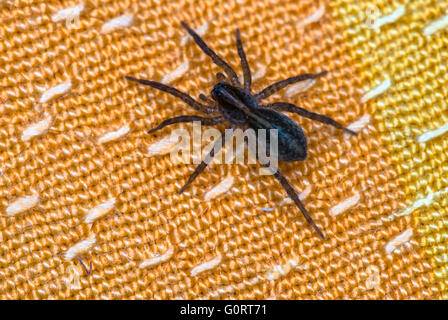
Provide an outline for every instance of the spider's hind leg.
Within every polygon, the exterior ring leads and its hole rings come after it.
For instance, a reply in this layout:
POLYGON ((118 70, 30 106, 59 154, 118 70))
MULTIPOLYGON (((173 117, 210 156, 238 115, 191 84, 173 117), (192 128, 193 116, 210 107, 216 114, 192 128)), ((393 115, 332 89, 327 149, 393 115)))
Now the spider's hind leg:
POLYGON ((279 169, 274 173, 274 176, 279 182, 287 193, 288 195, 294 202, 300 210, 307 221, 314 229, 319 235, 321 238, 325 240, 325 236, 319 228, 314 222, 307 210, 300 200, 298 195, 297 193, 286 178, 284 176, 279 169))

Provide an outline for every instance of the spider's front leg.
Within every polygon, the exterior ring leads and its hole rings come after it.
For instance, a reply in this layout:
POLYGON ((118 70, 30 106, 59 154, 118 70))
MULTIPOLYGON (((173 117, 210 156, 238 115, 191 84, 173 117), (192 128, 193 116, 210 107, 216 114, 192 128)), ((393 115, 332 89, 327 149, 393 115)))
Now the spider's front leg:
POLYGON ((209 47, 207 45, 200 36, 183 21, 181 21, 182 26, 184 27, 196 43, 204 53, 210 57, 215 64, 222 68, 227 75, 230 79, 233 85, 240 86, 240 82, 236 73, 228 63, 227 63, 220 57, 209 47))
POLYGON ((241 39, 239 29, 236 29, 236 39, 238 55, 240 56, 241 64, 243 72, 244 78, 244 88, 249 91, 251 91, 251 84, 252 80, 250 68, 247 60, 246 56, 241 39))

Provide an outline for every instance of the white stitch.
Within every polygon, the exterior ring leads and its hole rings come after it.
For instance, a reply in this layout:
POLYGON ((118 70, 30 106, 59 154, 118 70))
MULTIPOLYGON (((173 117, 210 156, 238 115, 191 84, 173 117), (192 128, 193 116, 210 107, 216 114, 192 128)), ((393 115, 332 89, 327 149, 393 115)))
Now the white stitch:
POLYGON ((428 206, 432 204, 434 200, 434 198, 438 197, 441 195, 448 193, 448 188, 446 188, 441 190, 434 193, 429 193, 425 198, 416 200, 415 202, 403 210, 396 214, 392 214, 388 219, 393 220, 395 216, 400 217, 408 215, 412 213, 417 209, 424 206, 428 206))
MULTIPOLYGON (((423 32, 427 36, 434 34, 436 32, 448 27, 448 15, 445 16, 443 16, 439 19, 433 22, 425 28, 423 32)), ((447 13, 448 14, 448 10, 447 13)))
POLYGON ((361 98, 361 102, 365 103, 366 102, 369 100, 374 98, 380 95, 389 89, 391 85, 391 80, 388 78, 385 80, 379 85, 375 87, 368 92, 361 98))
POLYGON ((371 27, 372 28, 376 29, 380 29, 383 25, 397 21, 398 19, 406 13, 406 10, 404 6, 399 6, 395 11, 388 15, 383 16, 383 17, 376 19, 371 27))
POLYGON ((254 81, 255 81, 265 76, 265 75, 267 71, 267 67, 263 65, 264 66, 262 66, 253 74, 252 79, 254 81))
POLYGON ((168 84, 174 81, 179 78, 188 71, 189 67, 189 62, 188 60, 184 62, 179 66, 179 67, 172 72, 168 74, 165 75, 161 81, 162 83, 167 84, 168 84))
POLYGON ((203 263, 193 268, 192 268, 190 272, 191 276, 195 276, 203 272, 214 268, 220 264, 222 260, 222 256, 220 255, 219 255, 213 259, 203 263))
POLYGON ((418 137, 418 139, 417 139, 419 143, 423 143, 442 135, 448 132, 448 123, 436 129, 428 131, 418 137))
POLYGON ((70 90, 72 85, 71 81, 67 81, 67 82, 57 85, 49 89, 43 93, 39 101, 41 103, 45 103, 51 100, 64 94, 70 90))
POLYGON ((109 132, 105 134, 98 139, 98 143, 100 144, 105 143, 116 140, 122 137, 128 133, 129 133, 130 129, 130 127, 128 126, 124 126, 115 131, 109 132))
POLYGON ((80 14, 84 9, 85 5, 82 2, 81 4, 63 9, 52 15, 51 20, 54 22, 58 22, 60 21, 73 19, 80 16, 80 14))
POLYGON ((134 16, 125 15, 123 15, 116 18, 112 19, 102 25, 101 29, 101 33, 106 34, 123 28, 128 27, 132 24, 134 20, 134 16))
POLYGON ((94 207, 94 208, 90 209, 84 220, 85 220, 86 223, 92 223, 97 219, 103 216, 112 210, 113 207, 115 206, 116 200, 115 198, 111 198, 105 202, 94 207))
MULTIPOLYGON (((302 201, 303 201, 308 197, 312 190, 312 186, 308 184, 307 183, 305 190, 300 193, 299 195, 299 199, 302 201)), ((288 198, 283 199, 279 204, 280 206, 286 204, 292 204, 294 203, 292 199, 288 197, 288 198)))
POLYGON ((12 216, 30 209, 36 206, 39 201, 39 197, 37 194, 33 194, 35 195, 21 197, 9 205, 6 209, 6 213, 8 216, 12 216))
POLYGON ((22 141, 27 141, 32 139, 33 137, 38 136, 43 134, 48 130, 51 125, 52 121, 52 117, 47 117, 47 118, 40 121, 36 123, 34 123, 27 127, 23 132, 21 137, 22 141))
POLYGON ((238 290, 242 290, 246 287, 255 285, 263 279, 259 276, 255 276, 257 277, 254 277, 249 280, 244 280, 244 282, 239 283, 235 285, 228 285, 224 287, 221 287, 217 288, 217 292, 212 292, 210 293, 210 297, 217 298, 224 294, 233 292, 237 289, 238 290))
POLYGON ((402 233, 394 237, 389 241, 385 247, 385 249, 386 253, 390 254, 397 249, 397 248, 410 240, 413 234, 413 232, 412 228, 408 229, 402 233))
MULTIPOLYGON (((369 114, 362 116, 361 118, 354 122, 348 125, 346 128, 359 133, 366 125, 370 123, 371 117, 369 114)), ((345 137, 343 138, 348 138, 352 136, 351 134, 344 132, 343 136, 345 137)))
POLYGON ((231 188, 234 182, 234 177, 230 175, 228 176, 222 180, 210 190, 205 194, 204 199, 207 201, 215 198, 229 191, 231 188))
POLYGON ((357 193, 355 195, 344 200, 333 207, 331 208, 329 212, 331 216, 335 217, 356 205, 359 201, 360 199, 360 195, 361 194, 357 193))
POLYGON ((179 140, 179 137, 171 134, 161 139, 160 139, 148 146, 147 153, 148 156, 163 155, 170 153, 174 148, 177 144, 179 140))
POLYGON ((141 268, 145 268, 154 266, 167 261, 173 256, 174 250, 171 246, 165 253, 161 255, 157 255, 150 259, 142 261, 139 266, 141 268))
POLYGON ((310 89, 317 81, 317 79, 308 79, 304 81, 302 81, 300 82, 291 86, 285 90, 284 95, 284 96, 288 98, 292 97, 301 92, 304 92, 310 89))
POLYGON ((301 21, 297 23, 297 27, 298 26, 302 27, 311 23, 317 22, 322 18, 325 13, 325 5, 322 4, 315 12, 306 18, 301 21))
POLYGON ((284 276, 288 274, 292 269, 297 267, 298 263, 294 260, 290 259, 287 263, 281 265, 277 265, 272 268, 272 269, 267 271, 266 274, 268 280, 275 280, 282 276, 284 276))
POLYGON ((285 275, 295 268, 299 266, 298 262, 290 258, 284 265, 279 265, 275 266, 271 269, 265 270, 263 276, 258 275, 248 280, 244 280, 241 282, 234 285, 230 285, 222 287, 217 288, 216 292, 211 292, 209 297, 217 298, 225 294, 233 292, 236 290, 242 290, 248 287, 253 286, 261 282, 261 281, 277 279, 281 274, 285 275))
POLYGON ((366 271, 369 275, 365 283, 368 290, 376 289, 380 286, 381 280, 378 267, 371 265, 369 265, 366 271))
MULTIPOLYGON (((198 35, 203 36, 208 30, 210 25, 207 21, 206 23, 202 25, 202 26, 195 30, 198 35)), ((181 41, 181 45, 186 45, 189 41, 193 40, 191 36, 188 34, 183 37, 182 37, 181 41)))
POLYGON ((80 254, 81 254, 89 250, 96 242, 96 236, 94 235, 89 238, 85 240, 79 242, 75 244, 75 245, 68 249, 65 255, 65 260, 68 261, 72 260, 74 258, 80 254))

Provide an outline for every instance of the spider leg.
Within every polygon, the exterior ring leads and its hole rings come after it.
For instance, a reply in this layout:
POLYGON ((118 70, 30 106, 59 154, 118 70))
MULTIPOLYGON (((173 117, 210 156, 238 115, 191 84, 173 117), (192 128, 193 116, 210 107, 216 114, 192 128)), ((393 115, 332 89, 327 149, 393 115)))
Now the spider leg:
POLYGON ((261 100, 270 96, 280 90, 291 84, 292 84, 306 80, 311 79, 315 79, 319 77, 323 76, 329 72, 327 71, 322 71, 322 72, 315 74, 313 74, 307 73, 292 77, 277 82, 267 87, 257 94, 256 93, 255 97, 257 100, 261 100))
POLYGON ((215 101, 209 98, 203 94, 200 94, 199 96, 199 100, 200 99, 204 102, 205 102, 209 105, 214 106, 216 105, 215 101))
POLYGON ((206 44, 198 34, 192 29, 183 21, 181 21, 182 26, 183 26, 194 40, 198 46, 202 49, 202 51, 212 59, 215 64, 222 68, 231 80, 232 84, 237 85, 235 86, 240 86, 239 80, 237 75, 230 65, 228 64, 220 57, 210 48, 206 44))
POLYGON ((294 202, 300 210, 307 221, 314 229, 319 235, 321 238, 325 240, 325 236, 324 235, 317 225, 316 225, 303 204, 302 204, 297 193, 288 181, 284 176, 279 169, 274 173, 274 176, 279 182, 287 193, 288 195, 294 202))
POLYGON ((217 72, 216 75, 216 79, 217 77, 218 81, 225 81, 226 79, 225 75, 220 72, 217 72))
POLYGON ((191 175, 185 185, 179 190, 179 194, 182 194, 183 192, 195 179, 207 166, 213 159, 215 155, 215 147, 216 149, 216 153, 218 153, 222 148, 225 143, 225 131, 218 140, 214 143, 213 147, 209 153, 206 157, 206 159, 199 164, 191 175))
POLYGON ((132 81, 140 83, 170 94, 181 99, 183 101, 198 111, 208 114, 216 112, 215 108, 211 108, 200 103, 195 100, 190 96, 188 94, 184 93, 173 87, 171 87, 159 82, 149 80, 139 79, 129 76, 125 76, 126 79, 132 81))
POLYGON ((339 129, 341 129, 353 135, 358 135, 358 133, 343 126, 338 122, 331 118, 327 116, 309 111, 303 108, 297 106, 293 104, 282 102, 277 102, 275 103, 266 105, 267 108, 271 108, 280 111, 284 111, 294 113, 306 118, 330 125, 339 129))
POLYGON ((238 54, 240 56, 242 71, 243 69, 244 81, 244 88, 249 91, 251 90, 251 81, 252 81, 250 68, 246 57, 241 38, 239 29, 237 27, 236 32, 236 39, 238 54))
POLYGON ((191 116, 181 115, 183 116, 179 116, 171 118, 165 120, 156 127, 152 129, 151 129, 146 133, 153 133, 167 126, 178 123, 187 123, 196 121, 200 121, 201 125, 207 125, 205 126, 214 125, 224 122, 222 117, 207 118, 205 117, 195 116, 191 116))

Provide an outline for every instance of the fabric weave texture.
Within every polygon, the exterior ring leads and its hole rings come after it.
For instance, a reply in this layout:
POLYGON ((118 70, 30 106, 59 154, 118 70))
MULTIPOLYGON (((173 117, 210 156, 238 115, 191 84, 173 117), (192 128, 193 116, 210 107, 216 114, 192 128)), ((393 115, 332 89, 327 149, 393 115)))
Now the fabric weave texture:
POLYGON ((448 2, 432 0, 368 1, 257 0, 206 1, 124 0, 2 1, 0 14, 0 298, 5 299, 442 299, 448 298, 448 73, 448 2), (324 78, 280 91, 267 101, 286 101, 329 116, 359 132, 358 136, 348 136, 337 129, 289 114, 307 133, 309 153, 306 161, 279 164, 284 174, 300 193, 306 207, 328 239, 320 239, 273 177, 260 175, 257 166, 211 164, 181 196, 177 192, 194 169, 195 164, 173 164, 168 152, 174 147, 169 133, 180 126, 174 126, 149 135, 145 132, 167 118, 183 114, 198 114, 181 101, 164 93, 126 81, 125 75, 165 82, 195 97, 204 92, 208 97, 219 70, 188 36, 179 23, 183 20, 200 33, 204 40, 242 76, 233 33, 238 26, 254 78, 254 92, 282 79, 302 73, 330 71, 324 78))

